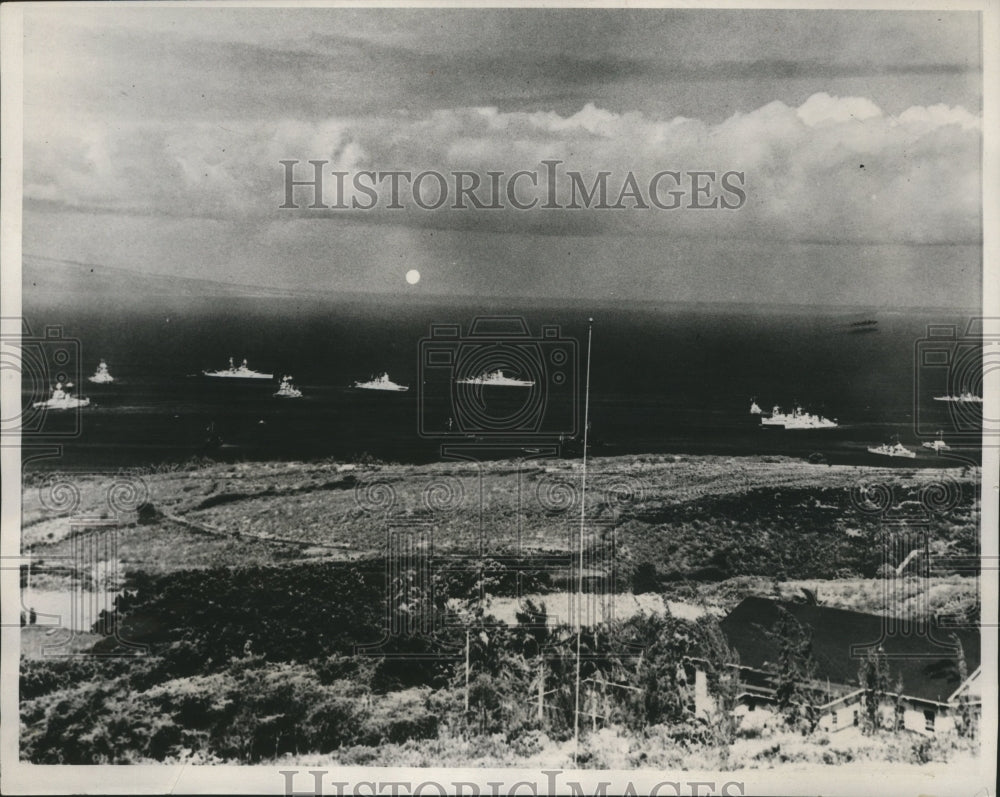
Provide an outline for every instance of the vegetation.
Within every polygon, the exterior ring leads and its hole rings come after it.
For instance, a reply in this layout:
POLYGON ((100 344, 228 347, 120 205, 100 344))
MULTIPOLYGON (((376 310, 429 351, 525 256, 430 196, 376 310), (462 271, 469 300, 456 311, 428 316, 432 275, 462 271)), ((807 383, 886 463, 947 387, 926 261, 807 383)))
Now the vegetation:
MULTIPOLYGON (((958 699, 958 709, 956 719, 956 730, 961 737, 975 740, 978 735, 978 723, 975 711, 968 692, 963 692, 958 699)), ((956 660, 955 665, 960 684, 965 682, 969 674, 963 647, 957 635, 952 634, 952 638, 956 648, 956 660)))
POLYGON ((776 700, 778 709, 788 726, 804 733, 812 733, 818 719, 813 708, 813 696, 808 687, 815 677, 815 663, 812 657, 812 639, 810 631, 804 627, 784 608, 779 607, 779 617, 774 629, 761 629, 766 633, 775 637, 778 643, 779 659, 774 664, 777 673, 776 700))
MULTIPOLYGON (((532 463, 494 462, 482 469, 454 463, 419 466, 352 463, 293 463, 211 464, 191 470, 125 473, 149 503, 145 524, 121 533, 120 543, 132 569, 156 573, 210 566, 238 566, 241 547, 262 564, 308 558, 364 559, 383 554, 388 521, 432 526, 436 551, 469 556, 480 548, 482 511, 489 514, 493 555, 566 554, 577 513, 579 471, 564 461, 547 468, 532 463), (169 537, 174 545, 157 545, 159 537, 169 537)), ((890 492, 895 506, 921 515, 914 528, 927 529, 931 549, 958 557, 977 553, 979 501, 975 474, 815 465, 780 458, 744 461, 726 458, 596 458, 586 500, 588 517, 614 532, 618 588, 653 593, 683 580, 707 582, 752 575, 791 579, 873 578, 883 562, 887 528, 880 513, 858 499, 858 484, 876 482, 890 492), (947 497, 934 501, 937 479, 948 483, 947 497)), ((56 511, 46 486, 71 482, 78 514, 108 515, 106 488, 115 475, 32 474, 23 495, 25 540, 53 557, 65 555, 66 517, 56 511)), ((892 524, 893 533, 906 533, 907 525, 892 524)))
MULTIPOLYGON (((385 574, 330 564, 323 566, 198 571, 140 580, 117 604, 118 638, 148 647, 145 655, 127 655, 113 636, 99 640, 93 651, 104 655, 48 660, 24 659, 21 675, 22 756, 37 763, 121 763, 148 760, 214 760, 256 762, 296 754, 436 737, 445 726, 466 736, 539 731, 564 739, 573 733, 576 632, 565 625, 548 625, 544 606, 527 603, 512 627, 477 609, 476 593, 485 586, 502 586, 510 575, 497 565, 469 574, 439 574, 434 586, 446 583, 456 591, 444 594, 415 585, 409 572, 390 584, 388 603, 379 597, 385 574), (391 625, 427 610, 437 632, 382 638, 387 616, 391 625)), ((582 630, 585 714, 639 732, 654 726, 699 726, 704 737, 713 729, 694 716, 690 688, 683 674, 686 657, 698 653, 720 673, 731 656, 711 620, 691 623, 668 615, 642 615, 582 630)))
MULTIPOLYGON (((347 765, 510 765, 542 755, 559 763, 577 724, 583 734, 579 764, 594 767, 768 766, 784 760, 844 761, 870 756, 863 748, 824 743, 803 690, 812 670, 809 634, 789 616, 769 631, 781 639, 777 697, 784 726, 769 733, 741 725, 731 712, 736 700, 735 658, 714 620, 749 593, 801 597, 871 612, 883 598, 883 584, 876 582, 886 539, 880 518, 851 500, 857 469, 767 460, 737 475, 731 460, 662 458, 597 463, 587 511, 602 524, 588 555, 605 543, 613 549, 614 589, 660 598, 677 611, 645 611, 576 629, 549 616, 559 590, 576 590, 561 571, 580 514, 553 494, 545 505, 534 502, 547 478, 572 482, 577 473, 564 463, 554 469, 493 462, 477 483, 479 473, 459 465, 415 467, 374 463, 199 464, 128 474, 144 482, 134 520, 119 529, 118 554, 129 578, 112 617, 103 618, 118 634, 99 639, 87 655, 56 659, 23 658, 21 673, 21 755, 35 763, 272 762, 319 755, 347 765), (386 571, 388 505, 397 531, 432 529, 435 558, 386 571), (698 661, 715 708, 696 712, 692 667, 698 661), (481 515, 473 495, 490 511, 492 559, 479 557, 481 515), (503 621, 491 614, 489 598, 517 598, 517 612, 503 621), (452 484, 455 508, 425 490, 427 480, 452 484), (643 482, 629 493, 607 487, 626 471, 643 482), (686 612, 695 603, 708 613, 686 612)), ((25 482, 25 535, 33 547, 32 584, 60 577, 44 563, 66 555, 70 542, 66 515, 47 510, 40 495, 57 475, 25 482)), ((933 549, 958 554, 976 553, 978 500, 971 477, 960 481, 955 500, 934 510, 926 524, 933 549)), ((947 573, 928 584, 900 576, 900 593, 966 619, 979 617, 975 579, 947 573)), ((921 747, 891 739, 875 718, 866 729, 888 760, 937 760, 951 753, 939 740, 921 747)), ((108 514, 101 478, 81 477, 78 487, 80 513, 108 514)), ((902 502, 918 500, 926 476, 899 469, 886 476, 902 502)), ((859 677, 873 704, 889 689, 877 659, 864 663, 859 677)), ((971 741, 975 720, 969 708, 960 738, 971 741)))
POLYGON ((890 678, 887 658, 883 648, 868 650, 866 657, 860 663, 858 677, 859 686, 863 689, 861 720, 861 727, 864 733, 871 735, 882 729, 883 725, 882 707, 890 690, 890 678))

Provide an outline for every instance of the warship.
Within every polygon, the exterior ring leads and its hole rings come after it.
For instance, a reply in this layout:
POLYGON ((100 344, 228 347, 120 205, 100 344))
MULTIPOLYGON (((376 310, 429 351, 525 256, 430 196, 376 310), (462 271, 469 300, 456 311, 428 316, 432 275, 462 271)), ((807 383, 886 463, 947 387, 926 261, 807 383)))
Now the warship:
POLYGON ((761 426, 779 426, 790 430, 813 429, 828 429, 837 428, 838 424, 835 420, 831 420, 819 415, 806 412, 803 407, 797 406, 789 413, 783 413, 778 405, 774 405, 770 416, 761 416, 761 426))
POLYGON ((867 448, 868 452, 876 455, 892 457, 912 458, 916 458, 916 452, 909 449, 904 446, 897 440, 893 446, 886 443, 877 446, 867 448))
POLYGON ((456 383, 461 384, 481 386, 524 387, 529 387, 534 386, 535 382, 531 380, 522 380, 506 376, 502 370, 497 370, 489 373, 485 373, 481 376, 458 379, 456 383))
POLYGON ((248 367, 247 360, 243 359, 242 364, 238 367, 235 366, 232 356, 229 359, 229 366, 226 370, 212 371, 203 371, 204 376, 219 378, 252 379, 265 379, 270 380, 273 378, 273 374, 254 371, 248 367))
POLYGON ((91 382, 98 384, 106 384, 114 382, 114 378, 110 374, 105 360, 101 359, 97 368, 94 374, 87 379, 91 382))
POLYGON ((939 430, 937 439, 933 441, 929 441, 922 443, 922 447, 930 449, 938 452, 946 450, 950 450, 951 447, 943 440, 943 432, 939 430))
POLYGON ((292 375, 286 375, 282 377, 278 390, 273 395, 274 397, 291 398, 298 398, 302 396, 302 392, 292 384, 292 375))
POLYGON ((58 382, 52 391, 51 397, 47 401, 34 402, 32 406, 35 408, 39 408, 60 410, 67 409, 73 409, 90 405, 90 398, 78 398, 70 394, 69 390, 73 387, 72 383, 64 383, 58 382))
POLYGON ((353 387, 357 389, 375 390, 401 392, 408 391, 409 387, 394 383, 389 377, 386 371, 376 377, 372 377, 366 382, 355 381, 353 387))
POLYGON ((966 403, 983 403, 983 397, 974 394, 968 391, 965 391, 957 395, 934 396, 935 401, 966 403))

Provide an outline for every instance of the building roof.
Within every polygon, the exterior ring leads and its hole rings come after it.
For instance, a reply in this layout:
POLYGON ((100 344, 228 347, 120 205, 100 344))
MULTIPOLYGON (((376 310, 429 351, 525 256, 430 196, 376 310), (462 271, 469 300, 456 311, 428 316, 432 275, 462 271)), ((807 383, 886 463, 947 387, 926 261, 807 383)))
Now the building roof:
POLYGON ((982 700, 982 669, 980 665, 963 684, 957 688, 955 692, 951 697, 951 701, 963 696, 969 698, 974 702, 982 700))
POLYGON ((971 675, 980 666, 980 637, 978 629, 953 629, 932 625, 922 633, 909 629, 899 620, 832 607, 803 603, 781 602, 761 597, 747 597, 720 624, 730 645, 738 652, 741 666, 773 672, 781 650, 778 641, 771 633, 783 607, 812 634, 812 656, 816 663, 816 680, 857 688, 859 666, 867 648, 881 645, 888 659, 890 690, 894 689, 898 677, 902 677, 902 693, 906 696, 945 703, 960 685, 954 636, 960 641, 966 661, 967 673, 971 675))

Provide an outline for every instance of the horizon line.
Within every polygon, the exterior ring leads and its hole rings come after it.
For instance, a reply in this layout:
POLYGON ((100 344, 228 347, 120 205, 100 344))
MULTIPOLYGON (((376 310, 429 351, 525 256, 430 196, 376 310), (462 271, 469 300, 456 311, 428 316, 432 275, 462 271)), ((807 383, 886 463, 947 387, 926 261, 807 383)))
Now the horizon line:
MULTIPOLYGON (((135 270, 126 267, 80 261, 30 253, 22 253, 22 305, 27 293, 23 287, 23 261, 31 259, 51 262, 64 266, 105 270, 138 278, 187 284, 191 286, 214 287, 234 298, 264 298, 307 299, 313 301, 347 301, 361 298, 374 301, 411 302, 425 304, 432 301, 473 303, 482 302, 526 301, 534 304, 549 302, 565 304, 603 306, 628 304, 654 307, 665 306, 715 306, 778 309, 815 309, 896 311, 903 310, 981 311, 982 298, 976 307, 965 304, 930 305, 877 303, 866 304, 808 301, 791 302, 720 299, 653 299, 641 297, 606 297, 592 298, 535 294, 487 295, 456 293, 430 293, 408 294, 401 292, 326 289, 322 288, 287 288, 226 281, 202 277, 193 277, 135 270), (232 296, 233 291, 246 291, 244 295, 232 296)), ((146 298, 212 298, 209 293, 194 297, 180 293, 160 293, 150 293, 146 298)), ((47 294, 64 294, 69 290, 47 294)))

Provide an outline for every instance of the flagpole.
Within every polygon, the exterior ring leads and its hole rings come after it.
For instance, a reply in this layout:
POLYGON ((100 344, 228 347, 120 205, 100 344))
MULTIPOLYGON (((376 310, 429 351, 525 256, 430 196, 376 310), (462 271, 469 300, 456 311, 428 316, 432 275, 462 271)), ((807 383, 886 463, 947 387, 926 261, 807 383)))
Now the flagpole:
POLYGON ((588 441, 589 425, 589 397, 593 317, 588 319, 588 331, 585 388, 585 402, 581 497, 580 506, 579 557, 576 658, 574 730, 574 765, 578 763, 579 743, 579 733, 581 658, 584 597, 583 579, 584 557, 584 535, 588 441))

